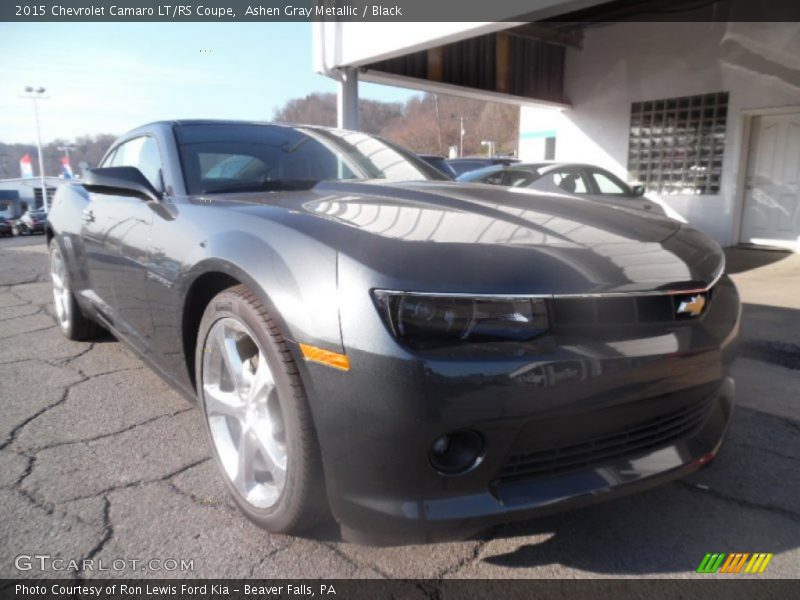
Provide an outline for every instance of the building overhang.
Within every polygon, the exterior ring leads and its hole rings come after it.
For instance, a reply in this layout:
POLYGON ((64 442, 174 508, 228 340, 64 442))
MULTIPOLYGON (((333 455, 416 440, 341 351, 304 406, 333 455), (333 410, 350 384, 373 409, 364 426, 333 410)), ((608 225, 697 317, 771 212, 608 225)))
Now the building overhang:
POLYGON ((458 85, 442 82, 416 78, 398 74, 388 73, 368 68, 360 68, 359 73, 359 79, 368 82, 400 87, 438 94, 453 95, 477 100, 511 104, 517 106, 558 109, 567 109, 572 106, 567 102, 560 102, 536 99, 522 96, 458 85))

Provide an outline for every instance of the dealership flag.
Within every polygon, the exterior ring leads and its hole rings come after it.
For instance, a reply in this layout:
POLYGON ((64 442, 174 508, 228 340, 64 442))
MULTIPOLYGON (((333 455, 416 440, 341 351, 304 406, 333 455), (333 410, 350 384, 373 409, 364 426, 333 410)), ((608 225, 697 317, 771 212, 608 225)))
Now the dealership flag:
POLYGON ((74 175, 69 160, 66 156, 61 158, 62 168, 62 177, 65 179, 73 179, 74 175))
POLYGON ((27 153, 20 159, 21 178, 32 178, 33 176, 32 164, 30 156, 27 153))

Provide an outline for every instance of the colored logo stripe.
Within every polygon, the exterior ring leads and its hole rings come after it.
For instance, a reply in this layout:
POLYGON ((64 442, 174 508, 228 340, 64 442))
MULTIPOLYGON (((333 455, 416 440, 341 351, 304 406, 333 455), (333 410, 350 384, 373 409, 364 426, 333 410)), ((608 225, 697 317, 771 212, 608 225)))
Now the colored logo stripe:
POLYGON ((773 553, 755 553, 745 569, 744 573, 763 573, 767 566, 773 556, 773 553))
POLYGON ((726 556, 726 553, 707 553, 696 572, 699 573, 715 573, 717 572, 726 556))
POLYGON ((728 555, 727 559, 720 570, 721 573, 739 573, 745 564, 750 555, 749 553, 733 553, 728 555))
POLYGON ((696 572, 704 574, 722 573, 729 574, 737 574, 742 572, 747 573, 763 573, 774 555, 771 553, 733 553, 729 554, 723 553, 707 553, 701 562, 696 572))

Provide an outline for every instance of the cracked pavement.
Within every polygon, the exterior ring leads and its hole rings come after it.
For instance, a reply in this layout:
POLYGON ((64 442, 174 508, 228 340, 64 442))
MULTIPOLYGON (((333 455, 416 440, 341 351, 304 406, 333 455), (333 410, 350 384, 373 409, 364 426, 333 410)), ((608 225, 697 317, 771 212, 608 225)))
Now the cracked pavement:
POLYGON ((0 507, 0 577, 150 577, 367 578, 690 577, 706 552, 775 552, 764 577, 797 577, 800 572, 800 423, 797 409, 800 380, 800 255, 738 250, 729 251, 728 264, 745 301, 742 356, 735 365, 738 402, 726 445, 711 466, 684 480, 628 498, 523 523, 500 526, 476 538, 457 542, 379 548, 341 542, 337 525, 329 522, 303 537, 274 536, 258 529, 235 510, 213 466, 199 414, 117 341, 109 337, 90 343, 73 343, 62 338, 51 316, 46 246, 42 237, 0 239, 0 507), (133 571, 105 572, 17 571, 13 559, 19 554, 46 554, 67 559, 193 559, 192 572, 133 571))

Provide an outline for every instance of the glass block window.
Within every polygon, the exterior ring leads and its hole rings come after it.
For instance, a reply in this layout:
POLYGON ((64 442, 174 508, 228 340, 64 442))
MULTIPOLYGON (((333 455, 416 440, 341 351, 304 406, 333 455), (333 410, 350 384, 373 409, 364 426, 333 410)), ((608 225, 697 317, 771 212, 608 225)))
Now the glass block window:
POLYGON ((728 102, 728 92, 707 94, 633 103, 631 109, 628 167, 631 178, 644 185, 647 191, 665 194, 719 194, 726 130, 728 102))

